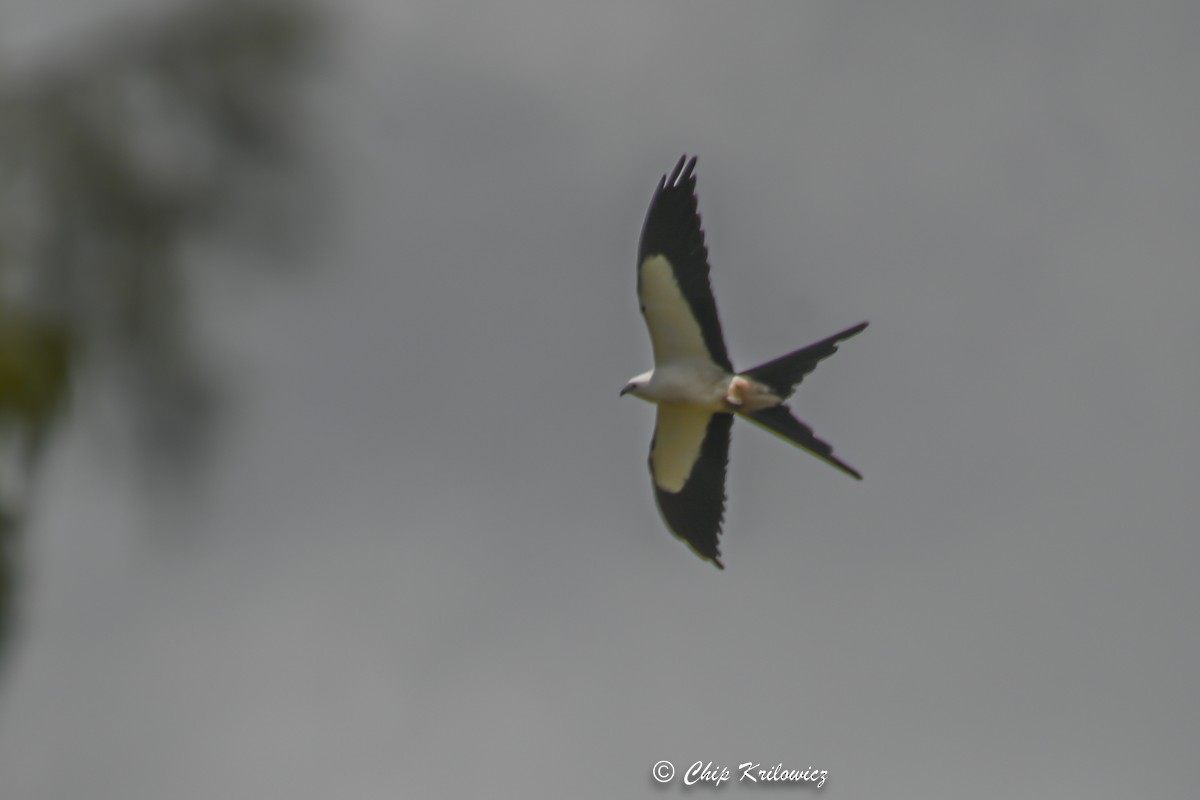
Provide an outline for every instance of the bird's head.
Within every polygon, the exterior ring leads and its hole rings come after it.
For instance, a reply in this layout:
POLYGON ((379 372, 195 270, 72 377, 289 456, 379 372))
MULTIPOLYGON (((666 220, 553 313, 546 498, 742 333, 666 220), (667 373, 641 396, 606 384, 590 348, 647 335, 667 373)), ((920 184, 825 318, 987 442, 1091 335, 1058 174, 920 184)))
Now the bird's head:
POLYGON ((636 376, 629 381, 621 391, 620 395, 632 394, 637 397, 641 397, 645 399, 643 392, 650 382, 653 375, 653 370, 636 376))

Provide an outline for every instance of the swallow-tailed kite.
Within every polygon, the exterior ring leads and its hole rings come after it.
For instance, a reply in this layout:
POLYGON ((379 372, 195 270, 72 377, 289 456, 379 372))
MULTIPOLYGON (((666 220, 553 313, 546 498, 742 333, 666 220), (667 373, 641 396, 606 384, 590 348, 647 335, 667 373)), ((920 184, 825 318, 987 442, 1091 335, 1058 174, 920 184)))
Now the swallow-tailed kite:
POLYGON ((633 378, 622 391, 658 405, 656 427, 650 449, 649 466, 659 509, 668 528, 702 557, 722 569, 718 541, 724 516, 726 467, 734 413, 778 435, 859 480, 862 475, 833 455, 832 446, 816 437, 811 428, 794 416, 786 402, 803 378, 815 369, 818 362, 836 352, 838 343, 863 331, 866 322, 739 374, 734 371, 728 355, 709 280, 710 270, 695 190, 695 159, 684 157, 658 184, 650 204, 639 245, 637 291, 651 339, 655 369, 633 378))

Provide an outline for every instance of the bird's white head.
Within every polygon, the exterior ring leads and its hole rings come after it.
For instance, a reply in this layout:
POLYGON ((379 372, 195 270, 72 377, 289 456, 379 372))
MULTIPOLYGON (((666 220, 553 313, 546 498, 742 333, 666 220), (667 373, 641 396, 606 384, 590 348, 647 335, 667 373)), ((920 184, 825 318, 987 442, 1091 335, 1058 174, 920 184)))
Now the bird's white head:
POLYGON ((620 393, 621 396, 631 394, 642 399, 648 399, 644 392, 653 377, 653 370, 647 372, 634 377, 627 383, 620 393))

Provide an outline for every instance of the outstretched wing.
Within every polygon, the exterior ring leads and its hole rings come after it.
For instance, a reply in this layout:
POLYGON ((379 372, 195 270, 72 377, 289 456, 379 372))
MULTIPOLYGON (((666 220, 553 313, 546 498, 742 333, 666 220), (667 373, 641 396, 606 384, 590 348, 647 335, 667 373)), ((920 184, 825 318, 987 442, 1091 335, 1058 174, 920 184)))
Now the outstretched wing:
POLYGON ((699 409, 677 406, 659 406, 655 433, 650 448, 649 464, 657 502, 665 523, 672 533, 690 546, 696 554, 721 568, 719 542, 725 506, 725 481, 733 415, 724 413, 713 413, 699 409))
POLYGON ((725 344, 710 283, 710 271, 695 191, 695 157, 688 161, 683 155, 672 172, 661 180, 650 203, 640 240, 638 262, 638 296, 652 342, 656 366, 679 360, 708 360, 729 372, 733 371, 725 344))

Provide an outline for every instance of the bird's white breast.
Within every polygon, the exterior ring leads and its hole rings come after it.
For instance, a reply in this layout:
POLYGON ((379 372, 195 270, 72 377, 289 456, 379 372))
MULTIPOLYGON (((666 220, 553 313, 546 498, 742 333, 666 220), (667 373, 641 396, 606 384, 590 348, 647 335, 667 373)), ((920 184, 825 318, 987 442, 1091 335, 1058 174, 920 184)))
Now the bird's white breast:
POLYGON ((692 361, 676 361, 656 368, 646 392, 647 398, 662 405, 677 405, 712 411, 726 411, 725 398, 730 375, 710 362, 692 361))

